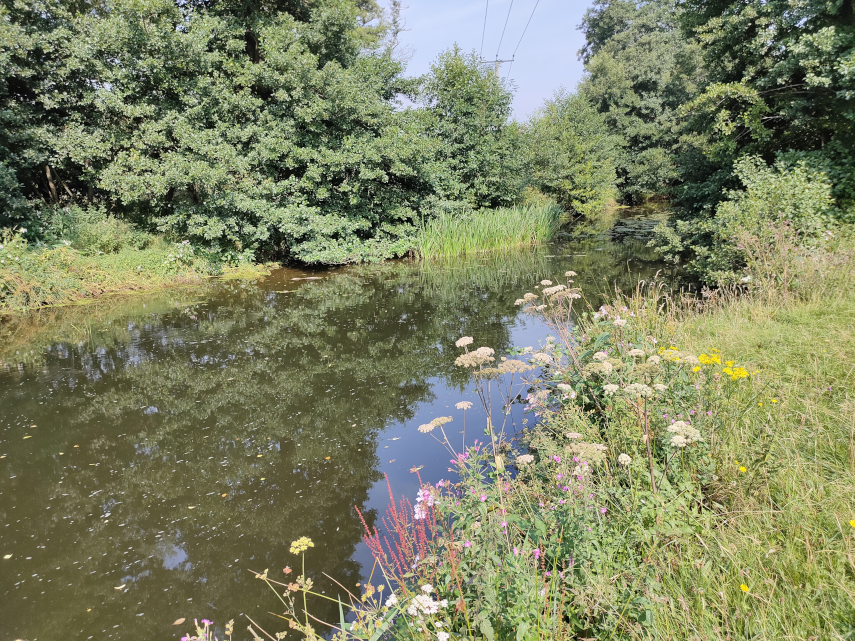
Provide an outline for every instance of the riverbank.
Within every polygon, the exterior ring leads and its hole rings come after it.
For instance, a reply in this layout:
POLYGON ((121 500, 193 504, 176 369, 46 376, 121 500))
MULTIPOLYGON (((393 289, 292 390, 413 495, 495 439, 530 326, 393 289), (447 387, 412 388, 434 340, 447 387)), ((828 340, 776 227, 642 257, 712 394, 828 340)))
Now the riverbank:
POLYGON ((58 244, 53 247, 32 247, 19 236, 6 234, 0 245, 0 313, 83 303, 105 296, 157 290, 200 283, 210 278, 258 278, 269 274, 274 265, 264 265, 245 262, 236 267, 219 264, 198 253, 188 243, 170 243, 160 238, 154 238, 142 248, 128 246, 112 252, 94 251, 81 251, 70 244, 58 244))
MULTIPOLYGON (((501 393, 509 404, 521 392, 538 423, 518 438, 507 438, 503 415, 489 417, 485 439, 459 452, 446 437, 447 422, 464 420, 467 404, 418 428, 448 447, 455 480, 423 485, 414 501, 390 506, 382 535, 366 527, 366 540, 386 579, 373 582, 398 590, 392 596, 369 583, 354 604, 356 621, 348 631, 363 639, 382 628, 401 638, 575 639, 580 637, 617 639, 848 638, 855 615, 855 416, 852 364, 855 360, 855 263, 851 252, 790 254, 793 280, 774 279, 755 264, 752 282, 765 284, 747 292, 719 292, 701 300, 677 297, 652 284, 583 314, 572 271, 565 283, 535 283, 517 303, 551 327, 553 339, 536 348, 502 358, 470 336, 459 339, 458 367, 469 371, 480 396, 501 393), (537 365, 542 375, 524 384, 519 379, 537 365), (567 322, 575 305, 578 323, 567 322)), ((295 597, 284 613, 299 627, 309 626, 295 597)))

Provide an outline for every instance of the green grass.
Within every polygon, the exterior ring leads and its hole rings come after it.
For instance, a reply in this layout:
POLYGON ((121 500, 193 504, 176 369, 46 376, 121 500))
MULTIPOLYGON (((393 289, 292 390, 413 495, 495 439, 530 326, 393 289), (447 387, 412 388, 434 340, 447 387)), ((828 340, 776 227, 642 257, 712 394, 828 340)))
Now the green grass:
POLYGON ((850 522, 855 516, 855 296, 849 286, 837 290, 789 301, 751 297, 733 300, 706 313, 691 315, 674 324, 672 336, 678 346, 699 352, 720 346, 726 357, 752 363, 762 371, 754 410, 716 435, 719 443, 715 462, 721 478, 714 495, 721 508, 711 529, 667 549, 656 565, 666 598, 656 610, 655 628, 663 638, 698 639, 855 639, 855 528, 850 522), (747 469, 739 474, 735 460, 747 469))
POLYGON ((465 214, 443 212, 425 223, 420 231, 417 241, 418 252, 424 258, 456 256, 488 252, 510 248, 527 247, 550 241, 558 231, 562 209, 555 203, 542 204, 487 210, 472 211, 465 214))
POLYGON ((240 278, 255 278, 270 272, 267 266, 241 266, 233 268, 217 264, 202 256, 196 255, 188 245, 169 243, 161 238, 155 238, 143 248, 125 247, 110 253, 81 251, 71 246, 59 246, 51 248, 29 246, 23 239, 6 234, 0 238, 0 303, 0 313, 85 302, 110 294, 119 294, 199 283, 213 276, 240 278))

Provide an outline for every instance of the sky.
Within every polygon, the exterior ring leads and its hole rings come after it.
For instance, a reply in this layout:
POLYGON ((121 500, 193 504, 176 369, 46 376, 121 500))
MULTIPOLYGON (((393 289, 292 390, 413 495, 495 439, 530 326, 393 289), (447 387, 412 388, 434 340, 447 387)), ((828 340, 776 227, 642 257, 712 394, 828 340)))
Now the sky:
POLYGON ((404 12, 407 31, 401 35, 402 44, 410 48, 412 55, 407 71, 407 75, 420 75, 427 72, 437 55, 457 43, 464 51, 481 50, 482 32, 484 30, 483 58, 495 60, 497 52, 500 60, 509 60, 517 48, 513 64, 502 63, 500 72, 503 77, 510 71, 510 78, 517 86, 514 102, 514 117, 523 121, 560 87, 572 90, 582 77, 583 67, 576 54, 585 41, 577 28, 589 4, 587 0, 478 0, 402 0, 407 8, 404 12), (523 37, 523 32, 531 15, 531 21, 523 37), (507 27, 502 40, 502 33, 507 18, 507 27), (484 18, 488 3, 486 30, 484 18))

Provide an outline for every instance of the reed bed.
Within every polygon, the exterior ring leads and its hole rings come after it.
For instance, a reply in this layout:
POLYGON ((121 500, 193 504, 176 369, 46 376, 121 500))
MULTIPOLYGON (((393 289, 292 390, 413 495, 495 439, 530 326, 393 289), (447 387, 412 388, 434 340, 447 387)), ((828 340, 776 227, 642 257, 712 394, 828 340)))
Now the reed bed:
POLYGON ((527 247, 543 243, 552 239, 559 229, 562 212, 561 207, 555 203, 540 204, 487 210, 472 210, 462 215, 442 212, 422 225, 417 241, 418 252, 424 258, 456 256, 488 252, 511 248, 527 247))

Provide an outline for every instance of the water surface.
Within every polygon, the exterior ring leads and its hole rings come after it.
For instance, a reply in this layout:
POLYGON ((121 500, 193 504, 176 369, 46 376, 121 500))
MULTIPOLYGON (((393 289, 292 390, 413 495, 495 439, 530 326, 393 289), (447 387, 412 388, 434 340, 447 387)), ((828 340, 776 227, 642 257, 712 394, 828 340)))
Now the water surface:
MULTIPOLYGON (((415 427, 439 415, 454 415, 448 435, 461 439, 462 418, 452 405, 462 399, 475 400, 467 377, 453 366, 456 339, 466 334, 501 353, 513 347, 535 344, 547 335, 539 323, 520 315, 514 301, 544 277, 558 281, 566 269, 574 269, 591 300, 611 282, 626 287, 665 268, 638 237, 650 230, 650 218, 621 220, 608 234, 519 253, 440 263, 397 262, 319 272, 281 270, 260 282, 226 282, 5 319, 0 326, 0 553, 0 598, 0 640, 115 639, 146 641, 179 637, 190 628, 171 626, 177 618, 207 617, 220 624, 236 618, 236 639, 247 638, 245 612, 271 631, 284 629, 267 611, 277 610, 275 598, 251 572, 269 568, 275 577, 297 560, 288 551, 291 540, 308 535, 317 545, 309 553, 309 571, 319 591, 342 593, 322 572, 351 589, 371 573, 371 559, 361 543, 362 526, 353 507, 358 506, 372 526, 386 507, 386 474, 397 494, 416 494, 415 465, 427 481, 447 477, 448 454, 415 427)), ((322 602, 314 610, 324 620, 337 620, 338 612, 322 602)), ((471 438, 479 414, 474 410, 467 415, 471 438)))

